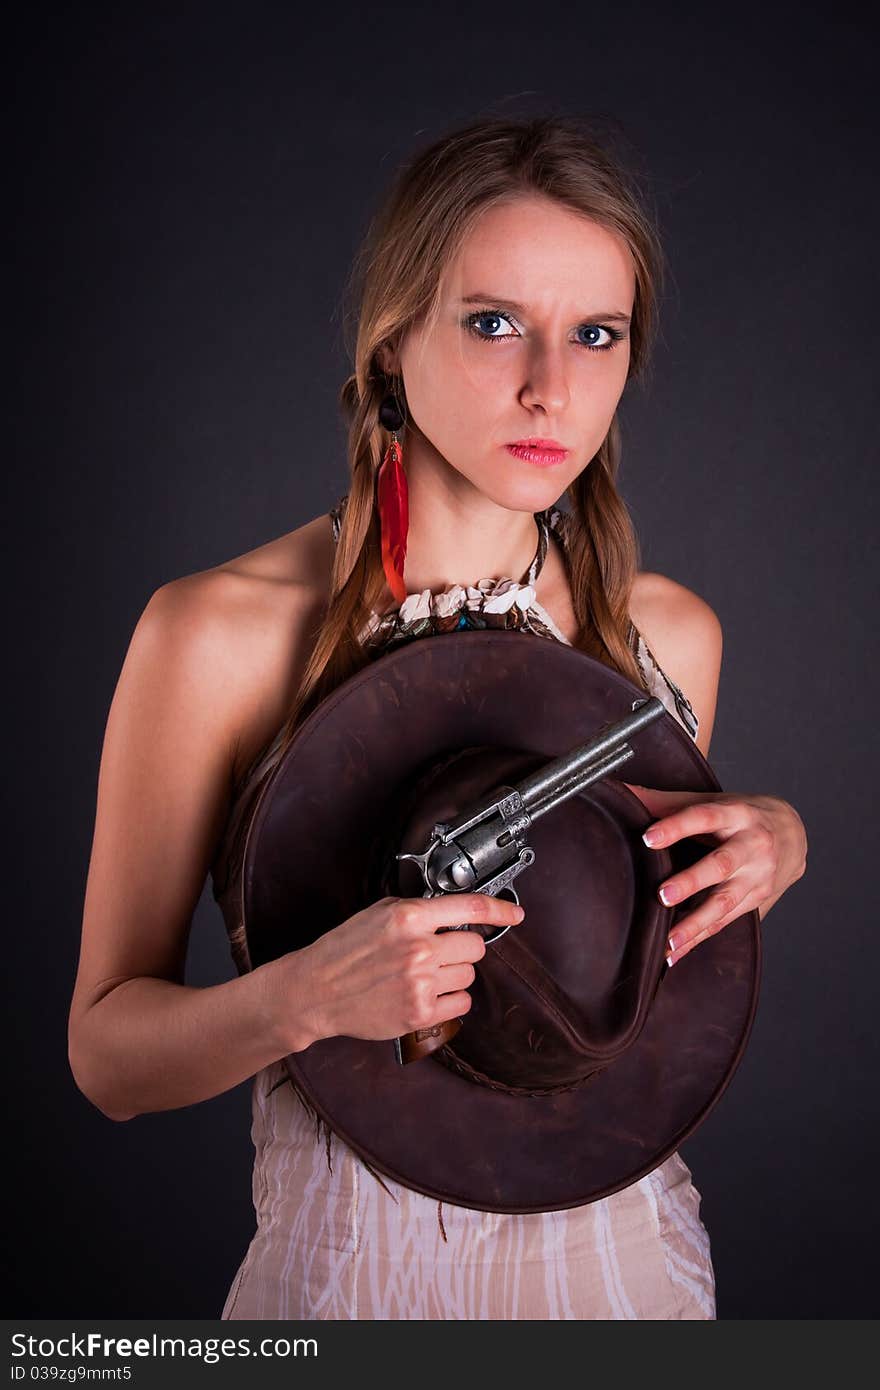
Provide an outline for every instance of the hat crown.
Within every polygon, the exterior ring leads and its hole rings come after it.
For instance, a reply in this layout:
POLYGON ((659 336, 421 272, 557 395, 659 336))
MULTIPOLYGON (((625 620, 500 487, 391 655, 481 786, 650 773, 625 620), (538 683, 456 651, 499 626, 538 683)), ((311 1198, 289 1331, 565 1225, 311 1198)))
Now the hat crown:
MULTIPOLYGON (((619 781, 605 777, 530 825, 528 839, 536 859, 517 883, 527 918, 487 946, 469 991, 473 1002, 456 1037, 434 1054, 436 1060, 478 1084, 520 1095, 537 1095, 580 1087, 637 1041, 665 970, 665 941, 673 912, 658 901, 655 888, 672 866, 667 853, 646 849, 639 834, 652 820, 639 800, 619 781)), ((527 752, 483 746, 464 749, 436 760, 413 784, 385 843, 380 890, 396 896, 413 896, 422 889, 412 861, 397 862, 396 853, 426 850, 436 823, 454 824, 463 809, 522 779, 547 760, 527 752)))

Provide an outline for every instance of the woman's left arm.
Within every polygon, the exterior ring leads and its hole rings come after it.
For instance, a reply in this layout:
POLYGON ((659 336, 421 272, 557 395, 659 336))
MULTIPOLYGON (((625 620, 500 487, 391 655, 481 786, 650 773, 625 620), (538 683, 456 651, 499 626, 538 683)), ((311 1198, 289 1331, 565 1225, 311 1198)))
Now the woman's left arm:
MULTIPOLYGON (((666 905, 680 902, 703 889, 712 888, 701 905, 677 921, 669 941, 668 963, 674 964, 698 944, 744 914, 756 909, 761 920, 789 887, 803 875, 806 869, 807 839, 804 824, 794 807, 783 799, 763 794, 706 793, 667 791, 627 784, 657 820, 645 833, 651 848, 665 848, 685 837, 696 837, 715 847, 705 858, 665 880, 658 891, 666 905)), ((716 709, 722 656, 722 628, 715 612, 698 595, 662 575, 644 574, 630 601, 631 615, 663 670, 685 692, 700 720, 696 745, 707 759, 716 709)))

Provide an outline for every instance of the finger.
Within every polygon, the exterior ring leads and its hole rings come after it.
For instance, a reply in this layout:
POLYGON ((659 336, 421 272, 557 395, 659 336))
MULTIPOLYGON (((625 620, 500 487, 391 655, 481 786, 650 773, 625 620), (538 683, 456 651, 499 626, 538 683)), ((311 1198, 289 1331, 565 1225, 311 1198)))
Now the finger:
POLYGON ((471 925, 478 927, 482 925, 503 926, 520 922, 524 916, 524 910, 517 904, 509 900, 481 893, 459 893, 443 894, 430 900, 432 911, 430 917, 433 931, 440 927, 465 927, 471 925))
POLYGON ((703 889, 723 882, 749 862, 749 850, 746 837, 742 833, 731 836, 702 859, 664 880, 658 888, 658 894, 662 902, 668 906, 675 904, 703 889))
POLYGON ((717 799, 689 805, 674 812, 653 823, 643 834, 643 841, 651 848, 665 847, 686 837, 706 833, 716 834, 728 837, 745 825, 747 810, 742 804, 734 801, 726 802, 717 799))
POLYGON ((473 963, 482 959, 487 949, 486 941, 479 932, 464 930, 450 930, 437 933, 435 941, 435 961, 443 967, 473 963))
POLYGON ((438 996, 436 1011, 433 1015, 433 1024, 445 1022, 466 1014, 472 1006, 472 998, 468 992, 459 990, 438 996))
POLYGON ((473 963, 457 963, 441 966, 438 972, 438 995, 451 991, 466 989, 474 983, 475 977, 475 968, 473 963))
POLYGON ((735 879, 726 884, 724 890, 712 893, 700 907, 677 922, 669 936, 668 943, 669 950, 666 959, 668 965, 674 965, 704 940, 712 936, 751 909, 755 895, 750 889, 740 890, 735 879))

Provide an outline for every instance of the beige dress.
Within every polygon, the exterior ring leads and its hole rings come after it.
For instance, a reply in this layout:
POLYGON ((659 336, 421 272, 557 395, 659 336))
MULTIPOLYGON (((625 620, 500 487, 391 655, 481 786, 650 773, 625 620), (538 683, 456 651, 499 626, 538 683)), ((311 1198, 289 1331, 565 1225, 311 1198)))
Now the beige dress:
MULTIPOLYGON (((531 1319, 714 1319, 715 1292, 708 1234, 700 1219, 700 1197, 687 1166, 677 1152, 641 1180, 609 1197, 569 1210, 530 1214, 498 1214, 442 1203, 377 1174, 303 1105, 279 1060, 254 1075, 252 1092, 253 1188, 256 1228, 224 1303, 221 1319, 531 1319)), ((484 580, 477 586, 409 596, 398 612, 371 619, 363 639, 383 646, 431 634, 431 618, 462 612, 458 627, 499 625, 485 614, 509 614, 504 623, 567 641, 533 594, 552 530, 565 545, 565 515, 554 508, 536 515, 540 543, 523 580, 484 580)), ((263 779, 277 762, 281 731, 241 779, 212 872, 214 896, 223 909, 236 968, 246 969, 237 892, 248 819, 263 779)), ((695 738, 698 719, 683 693, 659 668, 639 632, 630 624, 630 641, 650 689, 695 738)), ((336 538, 347 497, 343 497, 329 515, 336 538)))

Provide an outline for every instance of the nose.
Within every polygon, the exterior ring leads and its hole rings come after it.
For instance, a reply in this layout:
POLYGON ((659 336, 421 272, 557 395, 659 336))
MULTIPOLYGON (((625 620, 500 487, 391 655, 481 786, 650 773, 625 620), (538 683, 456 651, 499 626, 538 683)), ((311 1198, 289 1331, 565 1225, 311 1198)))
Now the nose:
POLYGON ((528 407, 541 406, 547 415, 555 417, 561 413, 568 403, 570 395, 563 356, 559 351, 546 350, 534 352, 529 359, 526 381, 521 390, 521 401, 528 407))

